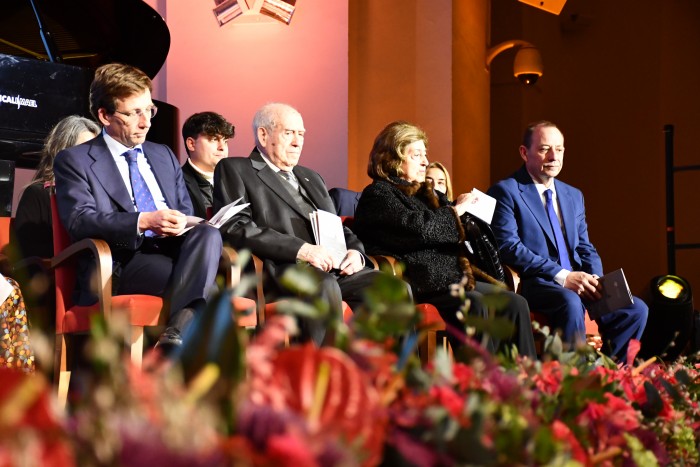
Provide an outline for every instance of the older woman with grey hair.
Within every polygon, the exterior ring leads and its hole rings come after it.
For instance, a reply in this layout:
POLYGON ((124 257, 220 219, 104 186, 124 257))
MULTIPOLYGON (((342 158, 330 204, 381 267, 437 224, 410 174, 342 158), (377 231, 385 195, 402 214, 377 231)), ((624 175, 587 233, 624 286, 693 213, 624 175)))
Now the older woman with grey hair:
POLYGON ((99 134, 100 128, 93 120, 74 115, 66 117, 59 121, 50 132, 45 141, 40 161, 35 174, 30 184, 24 189, 18 204, 11 234, 11 242, 17 251, 19 259, 31 257, 49 258, 53 256, 52 223, 50 200, 50 194, 53 190, 54 182, 53 164, 55 156, 63 149, 81 144, 93 138, 99 134))

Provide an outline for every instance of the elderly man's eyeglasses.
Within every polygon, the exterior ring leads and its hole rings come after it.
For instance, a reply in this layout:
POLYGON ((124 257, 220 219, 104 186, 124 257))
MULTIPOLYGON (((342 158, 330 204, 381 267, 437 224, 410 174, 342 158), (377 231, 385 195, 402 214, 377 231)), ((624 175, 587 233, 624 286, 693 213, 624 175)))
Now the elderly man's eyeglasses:
POLYGON ((158 108, 154 105, 144 109, 137 109, 127 112, 120 111, 118 110, 114 110, 114 113, 118 113, 130 119, 135 119, 139 120, 144 116, 148 118, 149 120, 155 117, 157 113, 158 108))

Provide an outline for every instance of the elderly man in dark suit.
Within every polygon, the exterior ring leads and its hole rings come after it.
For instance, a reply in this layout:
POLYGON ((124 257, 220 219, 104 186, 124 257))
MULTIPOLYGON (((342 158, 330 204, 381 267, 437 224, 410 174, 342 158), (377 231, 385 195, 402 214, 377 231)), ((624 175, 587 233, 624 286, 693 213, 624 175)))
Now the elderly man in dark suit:
MULTIPOLYGON (((278 280, 287 268, 298 263, 308 264, 317 272, 322 295, 330 304, 332 313, 340 314, 342 299, 352 308, 361 305, 361 291, 372 282, 378 273, 365 265, 369 262, 365 257, 363 245, 349 229, 343 229, 348 252, 339 264, 335 264, 330 251, 315 243, 309 214, 315 210, 336 211, 322 177, 313 170, 298 165, 304 142, 305 130, 303 120, 299 112, 286 104, 270 103, 259 109, 254 118, 253 125, 257 145, 248 158, 228 158, 221 161, 215 169, 214 198, 215 210, 241 197, 250 204, 221 228, 224 240, 236 248, 246 248, 263 259, 267 277, 266 294, 277 298, 289 294, 278 280)), ((322 343, 326 331, 316 321, 302 321, 302 337, 310 338, 318 344, 322 343)))
MULTIPOLYGON (((103 126, 101 135, 86 143, 64 150, 57 155, 54 166, 58 207, 61 220, 73 240, 100 238, 109 243, 113 257, 113 284, 116 294, 147 294, 165 297, 171 305, 168 326, 159 339, 159 344, 172 347, 182 344, 181 334, 197 312, 204 307, 206 298, 214 286, 222 245, 220 233, 212 226, 198 225, 184 235, 186 216, 192 214, 192 207, 177 158, 167 146, 146 142, 145 138, 157 109, 151 100, 151 80, 142 71, 128 65, 108 64, 97 69, 90 91, 90 107, 93 114, 103 126)), ((86 304, 96 301, 88 286, 90 271, 83 269, 79 276, 81 293, 77 303, 86 304)))
POLYGON ((187 189, 191 199, 195 215, 208 220, 212 216, 213 202, 213 182, 214 170, 219 161, 228 157, 228 141, 234 137, 235 129, 222 115, 214 112, 200 112, 192 115, 183 123, 182 135, 188 158, 182 167, 183 174, 187 189))
MULTIPOLYGON (((525 165, 510 177, 491 187, 488 193, 498 200, 492 224, 493 230, 497 238, 503 262, 517 270, 521 276, 521 291, 532 309, 546 315, 554 328, 563 329, 563 338, 570 343, 583 340, 585 331, 584 316, 586 305, 601 298, 598 279, 603 275, 602 261, 597 251, 589 239, 582 191, 556 179, 563 166, 564 156, 564 137, 554 123, 542 121, 529 125, 519 150, 525 165)), ((596 318, 604 343, 603 350, 625 362, 627 346, 631 338, 640 339, 647 320, 648 308, 642 300, 635 297, 632 305, 596 318)))

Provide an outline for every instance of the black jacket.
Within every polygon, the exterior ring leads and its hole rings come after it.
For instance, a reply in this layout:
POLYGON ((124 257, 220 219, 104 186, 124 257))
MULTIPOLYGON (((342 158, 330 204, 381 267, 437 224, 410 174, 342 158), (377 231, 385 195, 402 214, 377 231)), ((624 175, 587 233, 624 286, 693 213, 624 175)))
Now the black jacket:
POLYGON ((405 264, 405 277, 410 283, 416 297, 447 292, 452 284, 458 283, 466 277, 466 289, 471 290, 474 286, 474 277, 463 246, 464 231, 457 215, 445 197, 437 198, 433 190, 424 184, 411 183, 393 177, 391 181, 377 180, 365 188, 358 204, 352 229, 364 244, 368 255, 391 255, 405 264))
POLYGON ((204 219, 208 219, 207 212, 207 207, 213 206, 213 188, 210 182, 203 177, 191 166, 189 162, 185 162, 182 167, 182 171, 188 193, 193 206, 195 216, 200 217, 204 219))

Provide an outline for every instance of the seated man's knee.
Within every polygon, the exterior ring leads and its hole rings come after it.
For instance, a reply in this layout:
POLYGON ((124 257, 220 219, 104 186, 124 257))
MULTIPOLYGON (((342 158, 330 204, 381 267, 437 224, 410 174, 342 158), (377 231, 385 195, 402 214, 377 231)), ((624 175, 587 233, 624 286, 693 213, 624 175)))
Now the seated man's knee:
POLYGON ((223 246, 223 241, 219 230, 212 226, 204 224, 199 224, 192 229, 191 231, 187 232, 187 242, 194 243, 202 247, 208 248, 216 250, 221 250, 223 246))

